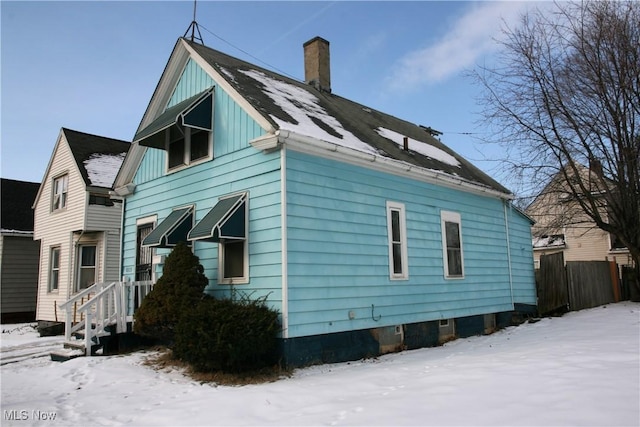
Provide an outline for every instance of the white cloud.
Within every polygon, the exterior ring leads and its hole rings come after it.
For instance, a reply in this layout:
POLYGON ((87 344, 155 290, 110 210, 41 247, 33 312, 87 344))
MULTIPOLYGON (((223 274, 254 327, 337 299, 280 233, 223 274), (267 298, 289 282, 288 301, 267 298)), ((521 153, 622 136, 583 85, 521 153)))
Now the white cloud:
POLYGON ((390 89, 406 91, 421 85, 442 81, 473 65, 479 58, 496 50, 498 46, 495 40, 500 36, 503 22, 513 26, 529 5, 529 3, 517 2, 486 2, 474 3, 467 12, 454 22, 448 31, 434 43, 423 48, 409 52, 394 65, 389 83, 390 89))

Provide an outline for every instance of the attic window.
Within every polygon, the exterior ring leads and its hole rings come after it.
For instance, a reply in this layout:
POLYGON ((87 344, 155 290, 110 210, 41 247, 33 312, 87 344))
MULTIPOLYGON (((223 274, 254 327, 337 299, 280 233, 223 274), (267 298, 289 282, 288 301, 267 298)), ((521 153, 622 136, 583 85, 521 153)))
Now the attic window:
POLYGON ((68 175, 66 174, 53 179, 53 184, 52 207, 52 211, 60 210, 65 208, 66 206, 68 191, 68 175))
POLYGON ((210 88, 167 109, 148 125, 137 133, 133 140, 143 146, 157 148, 163 150, 168 150, 167 137, 172 141, 176 140, 176 135, 180 135, 184 137, 195 129, 210 132, 213 130, 213 88, 210 88))

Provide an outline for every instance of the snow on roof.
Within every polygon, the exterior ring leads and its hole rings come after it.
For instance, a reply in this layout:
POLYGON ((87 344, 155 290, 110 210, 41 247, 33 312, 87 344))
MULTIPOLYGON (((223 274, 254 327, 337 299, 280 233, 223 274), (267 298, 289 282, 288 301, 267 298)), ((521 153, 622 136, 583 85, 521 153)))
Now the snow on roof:
MULTIPOLYGON (((409 149, 433 159, 453 166, 460 167, 461 165, 459 161, 453 156, 439 148, 423 142, 408 137, 409 149)), ((404 145, 404 135, 392 130, 380 127, 375 131, 380 135, 385 138, 390 140, 401 147, 404 145)))
POLYGON ((32 231, 16 230, 12 229, 6 229, 2 228, 1 230, 0 228, 0 233, 5 234, 19 234, 27 236, 29 236, 33 235, 34 232, 32 231))
POLYGON ((232 81, 235 82, 235 75, 232 73, 227 69, 225 67, 219 66, 220 71, 232 81))
POLYGON ((264 86, 263 92, 280 108, 292 118, 296 123, 285 121, 273 115, 269 115, 281 129, 304 135, 345 147, 368 153, 377 154, 376 149, 364 142, 345 129, 339 121, 320 106, 318 98, 308 91, 289 83, 274 79, 257 70, 238 70, 241 72, 259 82, 264 86), (318 123, 322 124, 333 131, 336 135, 330 133, 321 127, 318 123))
POLYGON ((562 234, 558 235, 554 235, 537 237, 532 238, 532 244, 534 248, 542 248, 563 247, 565 244, 565 236, 562 234))
POLYGON ((126 152, 116 154, 109 154, 97 153, 91 154, 89 158, 83 162, 87 172, 90 183, 90 185, 100 187, 111 188, 115 180, 117 174, 126 156, 126 152))

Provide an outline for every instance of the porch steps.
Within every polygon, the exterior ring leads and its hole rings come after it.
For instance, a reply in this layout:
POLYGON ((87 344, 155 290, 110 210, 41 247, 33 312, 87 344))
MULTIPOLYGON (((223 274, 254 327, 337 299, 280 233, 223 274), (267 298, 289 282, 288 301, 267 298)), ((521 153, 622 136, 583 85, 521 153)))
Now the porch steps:
MULTIPOLYGON (((84 332, 75 332, 73 335, 73 339, 63 342, 63 349, 51 351, 50 356, 52 361, 64 362, 79 357, 87 356, 87 350, 85 347, 84 332)), ((102 343, 100 338, 104 337, 108 337, 114 333, 111 330, 109 334, 101 334, 101 336, 94 336, 91 338, 92 344, 90 350, 90 355, 96 355, 102 348, 104 344, 102 343)), ((109 330, 113 329, 108 327, 109 330)))

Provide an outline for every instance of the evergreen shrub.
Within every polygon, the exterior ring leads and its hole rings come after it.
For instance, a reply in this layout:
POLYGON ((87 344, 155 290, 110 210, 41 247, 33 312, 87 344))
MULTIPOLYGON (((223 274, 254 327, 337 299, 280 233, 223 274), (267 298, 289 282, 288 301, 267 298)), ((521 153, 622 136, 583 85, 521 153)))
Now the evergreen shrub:
POLYGON ((160 343, 171 344, 175 337, 175 329, 182 315, 196 305, 203 297, 203 293, 208 281, 204 273, 204 268, 188 246, 182 242, 175 246, 171 253, 166 258, 162 276, 156 283, 152 291, 146 296, 141 305, 135 312, 134 332, 142 336, 151 338, 160 343))
POLYGON ((197 371, 202 372, 222 371, 235 373, 252 371, 272 365, 277 362, 277 354, 278 312, 266 306, 265 299, 251 300, 246 296, 239 300, 221 299, 205 296, 194 309, 184 314, 176 328, 176 339, 173 349, 175 357, 188 363, 197 371))

